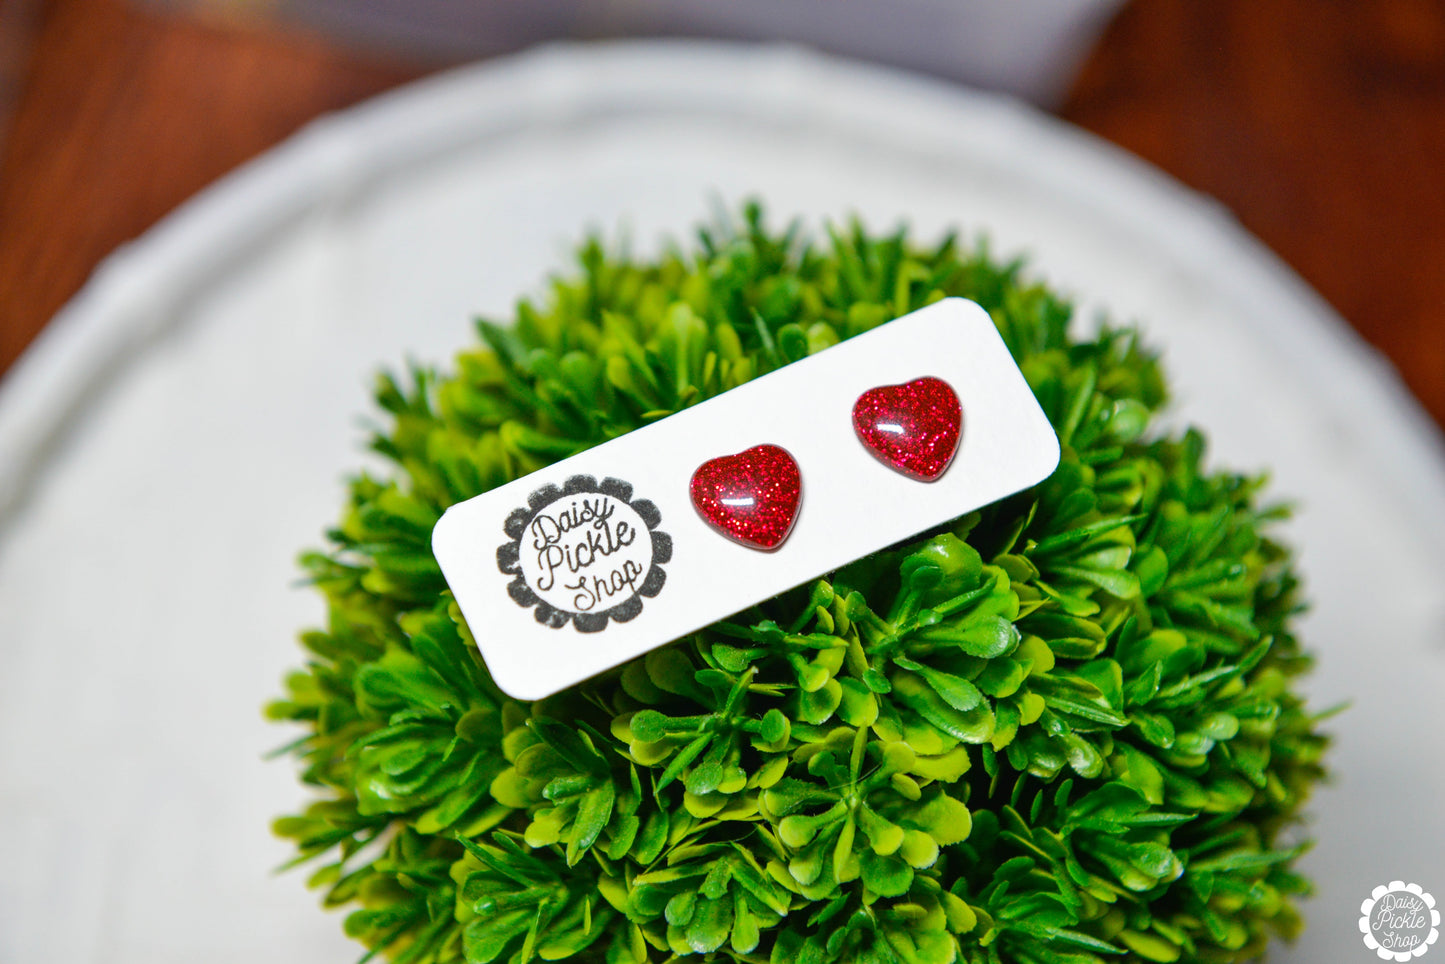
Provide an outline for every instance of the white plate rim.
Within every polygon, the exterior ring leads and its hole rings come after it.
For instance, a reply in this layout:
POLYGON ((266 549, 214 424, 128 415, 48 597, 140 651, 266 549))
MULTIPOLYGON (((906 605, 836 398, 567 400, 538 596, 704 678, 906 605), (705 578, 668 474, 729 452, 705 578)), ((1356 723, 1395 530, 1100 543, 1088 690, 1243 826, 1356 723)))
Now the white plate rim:
POLYGON ((1013 99, 794 47, 685 40, 557 44, 433 75, 313 122, 277 146, 218 180, 104 260, 0 382, 0 535, 75 422, 179 312, 172 310, 226 272, 227 265, 311 210, 344 203, 378 178, 486 138, 503 138, 537 125, 627 114, 707 111, 785 121, 810 111, 809 121, 852 131, 864 126, 922 153, 958 151, 965 140, 970 159, 1032 167, 1031 173, 1120 227, 1147 234, 1176 258, 1208 261, 1227 298, 1265 310, 1277 323, 1261 333, 1312 379, 1335 385, 1324 400, 1337 424, 1348 426, 1360 456, 1394 466, 1390 480, 1418 523, 1437 544, 1445 543, 1445 439, 1386 359, 1361 339, 1314 291, 1218 203, 1182 185, 1122 149, 1013 99), (849 109, 816 115, 818 105, 842 103, 849 109))

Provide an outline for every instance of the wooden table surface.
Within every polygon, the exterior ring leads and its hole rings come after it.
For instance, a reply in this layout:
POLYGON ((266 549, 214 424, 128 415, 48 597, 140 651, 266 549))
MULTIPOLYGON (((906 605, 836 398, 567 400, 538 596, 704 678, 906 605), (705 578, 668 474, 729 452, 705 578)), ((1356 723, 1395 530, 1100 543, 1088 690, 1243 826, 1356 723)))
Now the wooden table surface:
MULTIPOLYGON (((1390 358, 1436 421, 1445 424, 1445 6, 1441 0, 1143 0, 1126 7, 1093 51, 1060 113, 1222 201, 1390 358)), ((317 114, 346 106, 423 73, 425 68, 339 48, 319 39, 258 25, 220 25, 142 11, 119 0, 32 0, 37 15, 17 71, 21 84, 7 136, 0 144, 0 372, 6 368, 105 255, 222 173, 276 143, 317 114)))

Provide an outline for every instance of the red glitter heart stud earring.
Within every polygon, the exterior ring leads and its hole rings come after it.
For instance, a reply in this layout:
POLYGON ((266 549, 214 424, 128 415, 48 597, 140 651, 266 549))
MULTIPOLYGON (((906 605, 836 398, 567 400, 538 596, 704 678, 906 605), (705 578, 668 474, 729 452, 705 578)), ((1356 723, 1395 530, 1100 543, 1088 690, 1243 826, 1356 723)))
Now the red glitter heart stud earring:
POLYGON ((695 471, 690 482, 691 499, 700 516, 720 533, 748 547, 767 551, 775 549, 788 537, 796 518, 801 496, 801 477, 797 462, 789 452, 777 445, 763 444, 739 453, 708 460, 695 471))
POLYGON ((942 476, 956 453, 961 431, 962 415, 959 397, 948 383, 936 377, 924 377, 902 384, 877 387, 863 393, 853 407, 853 424, 859 440, 884 464, 914 479, 931 482, 942 476))

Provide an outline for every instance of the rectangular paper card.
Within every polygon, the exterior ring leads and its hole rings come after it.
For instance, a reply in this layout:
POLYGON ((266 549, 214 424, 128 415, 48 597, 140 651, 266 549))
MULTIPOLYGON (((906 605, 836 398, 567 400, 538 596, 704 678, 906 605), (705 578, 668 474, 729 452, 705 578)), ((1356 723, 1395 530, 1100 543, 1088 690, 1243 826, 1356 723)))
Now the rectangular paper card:
POLYGON ((987 313, 971 301, 954 298, 941 301, 551 466, 451 507, 433 530, 433 550, 499 688, 520 700, 542 698, 869 554, 1043 481, 1058 464, 1060 444, 987 313), (780 446, 797 463, 802 491, 790 533, 773 551, 761 551, 728 538, 705 521, 693 504, 689 482, 702 463, 761 445, 780 446), (958 394, 962 416, 956 455, 936 481, 920 481, 888 465, 865 446, 853 424, 853 405, 864 392, 925 377, 942 379, 958 394))

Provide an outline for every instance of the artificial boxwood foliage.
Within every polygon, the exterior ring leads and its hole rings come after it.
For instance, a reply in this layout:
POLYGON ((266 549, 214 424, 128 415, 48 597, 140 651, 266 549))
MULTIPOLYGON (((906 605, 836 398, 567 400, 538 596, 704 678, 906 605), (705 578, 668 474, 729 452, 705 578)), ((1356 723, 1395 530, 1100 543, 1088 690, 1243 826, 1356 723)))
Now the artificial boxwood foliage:
POLYGON ((393 465, 386 477, 358 474, 328 550, 305 555, 304 566, 330 607, 326 628, 301 636, 309 658, 268 713, 306 729, 292 748, 319 800, 277 823, 331 906, 351 907, 344 930, 395 962, 664 961, 683 958, 777 964, 1235 962, 1258 956, 1271 933, 1295 934, 1299 807, 1318 777, 1325 741, 1292 682, 1309 665, 1289 626, 1299 607, 1289 552, 1267 534, 1282 511, 1260 506, 1261 480, 1204 468, 1201 433, 1163 434, 1151 427, 1167 391, 1158 363, 1128 329, 1071 334, 1071 306, 980 247, 919 247, 903 232, 878 237, 857 226, 809 244, 797 228, 773 233, 752 206, 733 224, 701 230, 697 249, 640 262, 585 243, 577 275, 554 281, 544 301, 521 301, 507 323, 480 323, 481 344, 459 354, 451 374, 380 378, 375 397, 387 416, 371 445, 393 465), (798 588, 546 700, 526 705, 494 687, 464 623, 429 550, 429 532, 445 507, 674 412, 948 295, 971 297, 987 308, 1061 438, 1063 462, 1045 483, 798 588))

